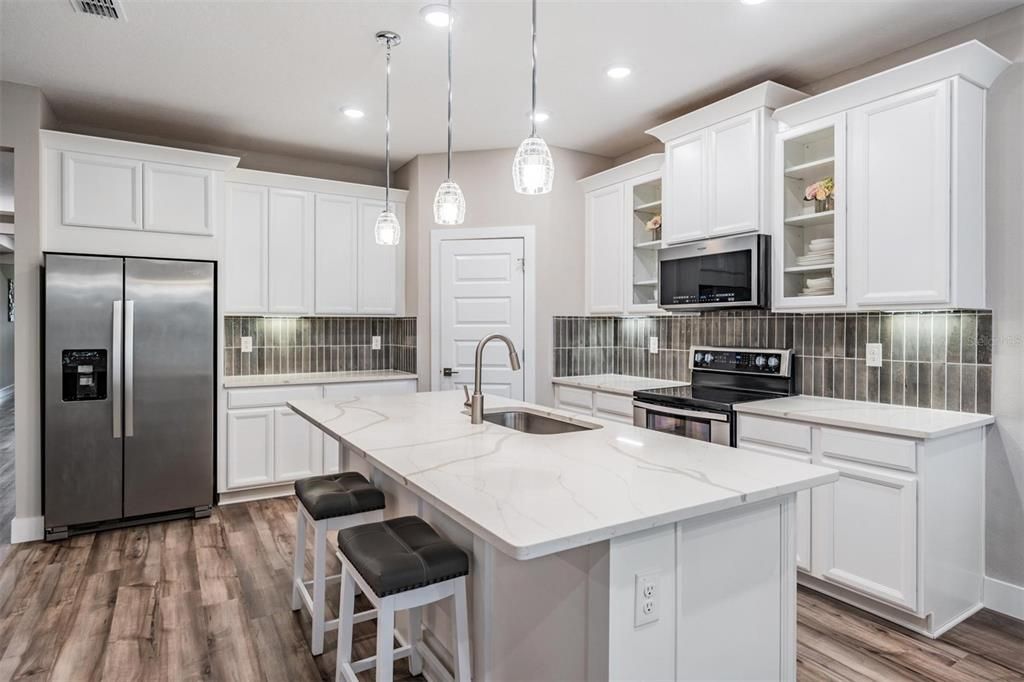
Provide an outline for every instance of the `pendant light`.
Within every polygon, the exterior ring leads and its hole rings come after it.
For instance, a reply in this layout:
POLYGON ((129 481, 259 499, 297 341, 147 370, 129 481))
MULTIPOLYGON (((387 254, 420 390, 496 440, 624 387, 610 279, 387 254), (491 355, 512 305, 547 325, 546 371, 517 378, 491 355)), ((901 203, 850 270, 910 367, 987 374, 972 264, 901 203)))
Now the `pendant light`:
POLYGON ((401 43, 401 37, 396 33, 384 30, 376 33, 377 42, 386 45, 386 81, 385 116, 385 141, 386 165, 385 188, 385 204, 375 223, 374 233, 376 245, 395 246, 399 245, 401 228, 396 214, 392 211, 389 200, 390 186, 390 92, 391 48, 401 43))
POLYGON ((448 131, 447 154, 447 178, 439 187, 435 196, 433 207, 435 223, 441 225, 456 225, 464 223, 466 206, 464 196, 459 185, 452 180, 453 129, 452 116, 452 105, 453 101, 452 92, 452 37, 454 18, 451 8, 451 0, 448 0, 448 131))
POLYGON ((554 173, 553 161, 548 147, 544 140, 536 135, 537 54, 536 46, 537 0, 532 0, 532 85, 531 134, 519 146, 513 164, 513 178, 516 192, 523 194, 542 194, 550 192, 552 188, 554 173))

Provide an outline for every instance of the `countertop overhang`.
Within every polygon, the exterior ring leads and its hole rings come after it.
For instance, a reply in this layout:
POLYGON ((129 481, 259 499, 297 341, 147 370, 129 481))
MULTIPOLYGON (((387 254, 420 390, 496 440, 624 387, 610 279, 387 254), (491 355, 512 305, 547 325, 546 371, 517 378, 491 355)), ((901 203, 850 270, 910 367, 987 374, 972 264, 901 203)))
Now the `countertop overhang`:
POLYGON ((587 375, 554 377, 551 383, 585 389, 617 394, 631 397, 636 390, 646 390, 689 385, 690 382, 659 379, 617 374, 599 374, 597 375, 587 375))
POLYGON ((450 391, 388 396, 371 396, 346 401, 302 400, 288 402, 290 407, 324 432, 366 457, 369 463, 501 551, 517 559, 529 559, 831 483, 839 476, 831 469, 661 433, 591 417, 582 418, 557 410, 492 396, 486 397, 486 411, 521 406, 566 419, 600 425, 600 429, 555 435, 530 435, 489 423, 472 425, 464 408, 462 392, 450 391))

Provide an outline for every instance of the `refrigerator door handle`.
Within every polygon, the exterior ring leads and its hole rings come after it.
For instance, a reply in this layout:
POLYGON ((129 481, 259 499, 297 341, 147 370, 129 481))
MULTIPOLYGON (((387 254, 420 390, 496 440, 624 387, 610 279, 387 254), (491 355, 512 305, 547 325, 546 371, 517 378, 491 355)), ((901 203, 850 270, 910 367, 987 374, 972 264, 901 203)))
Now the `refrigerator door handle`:
POLYGON ((125 422, 124 429, 126 438, 134 436, 134 300, 125 300, 124 363, 124 378, 125 422))
POLYGON ((122 408, 121 391, 122 338, 123 326, 123 304, 121 300, 113 300, 112 327, 112 353, 111 364, 113 417, 112 422, 113 437, 119 440, 122 436, 122 408))

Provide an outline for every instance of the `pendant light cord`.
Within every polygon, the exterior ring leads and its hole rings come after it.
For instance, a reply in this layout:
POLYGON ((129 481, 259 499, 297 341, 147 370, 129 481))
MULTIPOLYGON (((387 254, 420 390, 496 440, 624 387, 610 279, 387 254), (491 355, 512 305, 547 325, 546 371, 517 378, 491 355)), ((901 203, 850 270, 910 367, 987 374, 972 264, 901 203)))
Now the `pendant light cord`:
POLYGON ((453 120, 452 113, 453 107, 452 70, 453 34, 453 28, 454 18, 452 12, 452 7, 451 0, 448 0, 448 143, 447 166, 447 179, 451 182, 452 170, 453 140, 453 120))
POLYGON ((390 173, 390 86, 391 64, 391 40, 387 38, 386 45, 386 124, 385 128, 386 146, 386 160, 385 211, 390 211, 389 195, 390 173))
POLYGON ((537 89, 537 48, 536 43, 537 33, 536 29, 537 23, 537 0, 532 0, 532 94, 531 117, 531 137, 536 137, 536 111, 537 89))

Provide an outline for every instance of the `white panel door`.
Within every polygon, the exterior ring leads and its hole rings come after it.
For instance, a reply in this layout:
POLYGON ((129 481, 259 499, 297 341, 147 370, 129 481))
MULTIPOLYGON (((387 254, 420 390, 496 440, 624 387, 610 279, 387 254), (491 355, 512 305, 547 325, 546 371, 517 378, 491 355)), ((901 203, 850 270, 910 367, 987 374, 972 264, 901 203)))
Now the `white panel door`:
POLYGON ((589 313, 620 313, 624 311, 625 279, 624 267, 626 235, 631 227, 624 219, 625 212, 623 186, 619 184, 587 193, 585 199, 587 306, 589 313))
POLYGON ((713 235, 757 231, 760 226, 759 213, 760 147, 759 112, 750 112, 715 125, 708 130, 708 205, 709 233, 713 235))
POLYGON ((315 237, 316 248, 315 285, 315 308, 317 314, 352 314, 357 312, 358 252, 358 201, 354 198, 336 195, 317 194, 316 198, 315 237))
POLYGON ((62 152, 62 223, 66 225, 128 229, 142 229, 143 223, 142 210, 142 162, 123 158, 67 152, 62 152))
POLYGON ((227 313, 268 313, 268 188, 259 186, 226 182, 226 230, 224 254, 225 280, 225 308, 227 313))
MULTIPOLYGON (((502 333, 512 340, 524 364, 533 361, 524 348, 524 301, 523 240, 519 238, 504 239, 442 240, 440 247, 440 319, 436 321, 440 329, 440 368, 450 368, 455 375, 441 378, 441 389, 446 390, 465 385, 472 387, 476 346, 480 339, 492 333, 502 333)), ((510 367, 508 350, 503 342, 495 341, 486 346, 482 366, 482 385, 484 393, 522 399, 524 395, 523 371, 513 372, 510 367)))
POLYGON ((271 483, 274 479, 274 409, 247 409, 227 411, 227 487, 232 488, 242 488, 271 483))
POLYGON ((815 535, 822 538, 820 562, 816 553, 815 564, 821 567, 822 577, 857 591, 912 610, 917 608, 917 483, 914 477, 824 457, 820 464, 839 470, 841 479, 830 485, 814 490, 814 524, 821 523, 823 532, 815 535))
POLYGON ((205 235, 212 235, 214 230, 214 187, 212 170, 177 165, 146 162, 144 166, 144 230, 205 235))
POLYGON ((398 315, 402 293, 400 289, 404 281, 404 251, 406 242, 404 208, 403 204, 392 204, 403 231, 399 246, 383 246, 375 243, 374 228, 377 218, 384 206, 383 201, 359 200, 358 248, 359 259, 357 292, 359 313, 377 315, 398 315))
POLYGON ((323 445, 322 432, 289 408, 275 408, 274 421, 274 461, 275 480, 279 482, 288 481, 321 474, 323 469, 323 445))
POLYGON ((312 194, 308 192, 271 188, 269 192, 269 313, 307 314, 313 311, 314 270, 314 231, 312 194))
POLYGON ((664 218, 662 237, 664 243, 669 244, 705 237, 708 232, 706 153, 706 131, 700 131, 666 143, 665 174, 663 186, 664 218))
POLYGON ((849 132, 848 210, 849 278, 852 302, 860 306, 876 307, 892 304, 932 304, 950 301, 950 168, 951 160, 950 95, 948 82, 941 82, 853 109, 848 115, 849 132))

